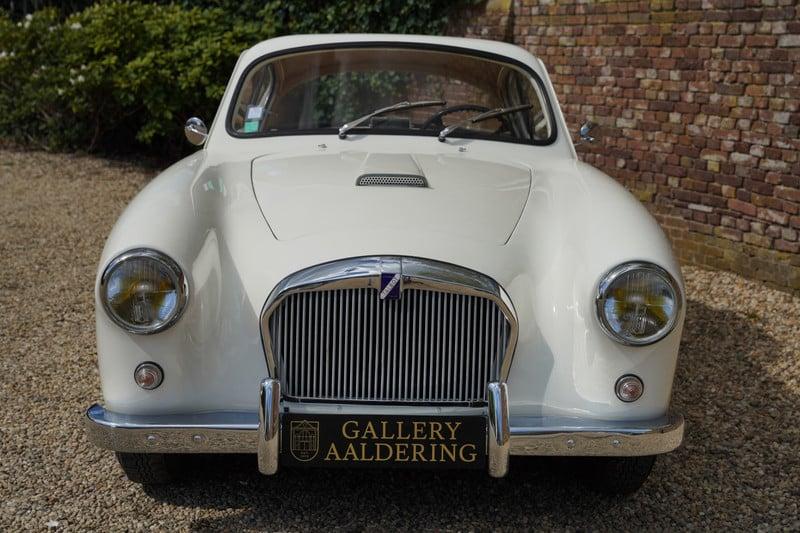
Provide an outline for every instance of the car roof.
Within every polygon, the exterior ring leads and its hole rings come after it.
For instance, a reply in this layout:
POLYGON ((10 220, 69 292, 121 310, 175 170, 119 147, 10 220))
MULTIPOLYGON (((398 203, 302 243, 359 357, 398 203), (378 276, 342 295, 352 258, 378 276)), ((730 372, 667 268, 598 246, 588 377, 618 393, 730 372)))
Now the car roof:
POLYGON ((441 46, 445 47, 462 48, 466 51, 475 51, 496 54, 533 66, 538 66, 532 55, 522 48, 508 43, 488 40, 453 37, 414 35, 380 34, 316 34, 312 35, 295 35, 279 37, 263 41, 244 51, 241 58, 243 63, 247 64, 263 56, 285 50, 317 46, 343 44, 371 43, 382 44, 393 43, 441 46))

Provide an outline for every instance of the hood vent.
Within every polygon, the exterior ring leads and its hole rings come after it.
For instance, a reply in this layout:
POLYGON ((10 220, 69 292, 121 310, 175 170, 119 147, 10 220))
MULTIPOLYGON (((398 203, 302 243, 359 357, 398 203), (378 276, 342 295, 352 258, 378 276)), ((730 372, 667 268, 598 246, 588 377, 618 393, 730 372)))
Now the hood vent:
POLYGON ((424 176, 409 174, 370 173, 361 175, 357 180, 356 186, 388 186, 411 187, 420 187, 424 188, 428 187, 428 182, 424 176))

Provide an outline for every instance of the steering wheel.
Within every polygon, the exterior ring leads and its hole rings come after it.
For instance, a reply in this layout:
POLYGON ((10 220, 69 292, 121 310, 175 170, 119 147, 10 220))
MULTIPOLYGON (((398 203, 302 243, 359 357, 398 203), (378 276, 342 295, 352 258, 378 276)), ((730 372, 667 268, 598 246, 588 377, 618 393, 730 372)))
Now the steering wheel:
POLYGON ((421 127, 423 131, 435 125, 438 129, 443 129, 445 126, 443 122, 443 117, 453 113, 468 111, 472 111, 480 113, 485 112, 490 110, 490 108, 481 105, 473 104, 459 104, 461 105, 448 106, 432 115, 421 127))

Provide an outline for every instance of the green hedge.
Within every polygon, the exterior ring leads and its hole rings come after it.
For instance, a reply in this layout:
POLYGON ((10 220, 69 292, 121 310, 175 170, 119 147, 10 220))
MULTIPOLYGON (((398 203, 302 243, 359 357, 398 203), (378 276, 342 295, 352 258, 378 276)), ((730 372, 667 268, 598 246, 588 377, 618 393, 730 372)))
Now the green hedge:
POLYGON ((0 14, 0 137, 45 148, 174 156, 186 150, 182 135, 182 124, 188 116, 197 115, 211 121, 239 53, 256 42, 282 34, 345 32, 439 33, 444 29, 449 11, 476 0, 361 0, 349 2, 327 2, 307 0, 261 2, 220 0, 171 4, 115 1, 96 4, 65 18, 56 9, 44 9, 14 21, 8 14, 0 14))

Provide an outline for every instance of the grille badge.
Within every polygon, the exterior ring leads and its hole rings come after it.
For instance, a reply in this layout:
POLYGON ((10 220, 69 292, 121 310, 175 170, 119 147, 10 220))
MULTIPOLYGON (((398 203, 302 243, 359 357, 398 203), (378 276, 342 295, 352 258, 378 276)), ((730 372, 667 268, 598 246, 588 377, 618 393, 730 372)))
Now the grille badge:
POLYGON ((381 272, 381 285, 380 298, 381 300, 390 299, 400 299, 400 289, 401 273, 394 273, 396 274, 381 272))

